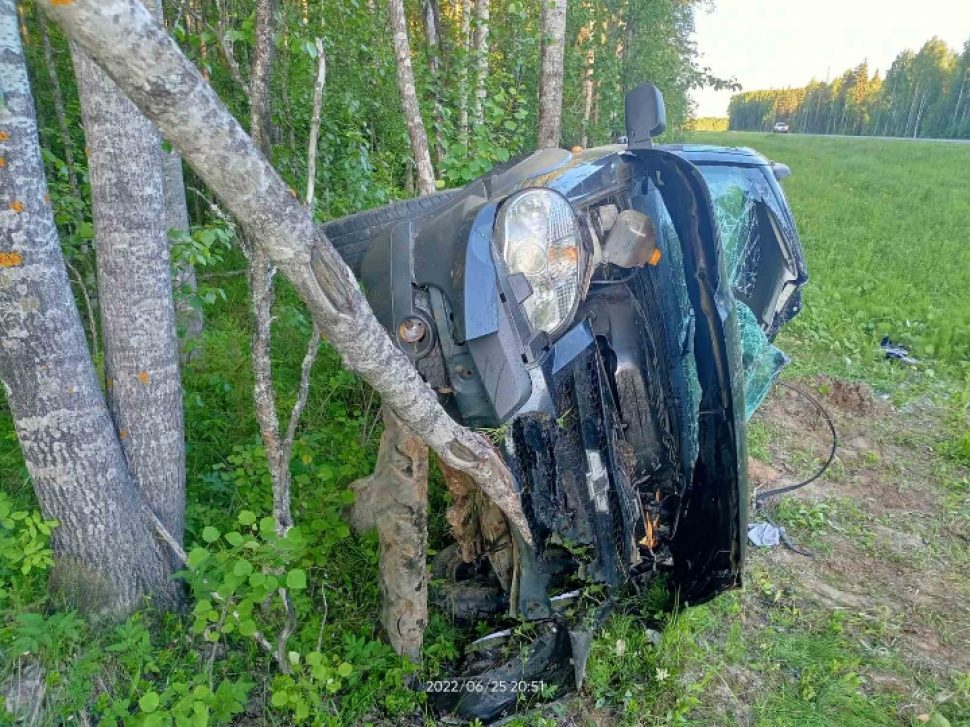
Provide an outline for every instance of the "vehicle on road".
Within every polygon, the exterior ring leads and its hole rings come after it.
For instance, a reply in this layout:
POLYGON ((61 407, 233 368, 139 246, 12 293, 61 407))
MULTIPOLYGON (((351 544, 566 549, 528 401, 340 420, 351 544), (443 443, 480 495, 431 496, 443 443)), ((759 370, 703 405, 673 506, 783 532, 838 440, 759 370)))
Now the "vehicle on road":
POLYGON ((539 624, 525 658, 504 659, 501 645, 512 631, 476 643, 464 662, 461 692, 439 695, 439 704, 467 716, 490 720, 514 705, 517 694, 463 688, 490 680, 572 682, 574 664, 585 662, 583 634, 620 594, 665 576, 682 603, 696 604, 740 583, 745 550, 747 501, 746 422, 787 360, 769 341, 799 310, 807 274, 793 217, 777 180, 789 171, 749 149, 652 143, 665 126, 662 96, 646 83, 627 96, 627 143, 582 150, 543 149, 494 169, 465 187, 328 222, 326 232, 360 279, 376 315, 455 419, 492 434, 516 480, 535 546, 494 533, 475 561, 463 563, 456 548, 445 549, 435 561, 436 601, 459 619, 508 614, 539 624), (592 600, 583 596, 592 584, 599 595, 592 600))
POLYGON ((774 124, 772 131, 776 133, 790 133, 789 125, 787 122, 779 121, 774 124))

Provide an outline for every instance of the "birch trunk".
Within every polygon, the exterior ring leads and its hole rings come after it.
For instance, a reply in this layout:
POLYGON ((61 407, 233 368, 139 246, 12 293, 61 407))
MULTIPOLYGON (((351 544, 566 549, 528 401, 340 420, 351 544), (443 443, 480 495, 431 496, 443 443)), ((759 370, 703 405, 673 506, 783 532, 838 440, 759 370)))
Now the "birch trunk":
POLYGON ((584 73, 583 91, 584 97, 584 107, 582 131, 582 146, 585 148, 589 147, 590 129, 593 107, 593 102, 595 86, 594 78, 595 56, 595 50, 591 47, 587 52, 584 73))
MULTIPOLYGON (((201 335, 204 324, 202 311, 185 300, 184 294, 194 294, 197 290, 196 272, 191 262, 181 262, 176 266, 174 280, 177 330, 180 340, 180 362, 186 363, 200 354, 201 335)), ((173 229, 188 235, 190 227, 181 158, 175 151, 161 152, 163 179, 166 233, 173 229)), ((163 8, 160 0, 148 0, 146 6, 154 15, 160 24, 164 24, 163 8)))
MULTIPOLYGON (((197 280, 195 268, 190 262, 182 262, 175 267, 174 287, 177 292, 176 305, 177 328, 181 341, 181 361, 185 363, 198 356, 204 322, 202 311, 185 300, 184 293, 193 294, 197 291, 197 280)), ((189 230, 189 221, 181 158, 176 152, 161 151, 163 178, 166 232, 174 229, 187 234, 189 230)))
POLYGON ((566 0, 542 0, 541 25, 541 64, 539 88, 538 148, 555 147, 559 146, 562 109, 564 44, 566 20, 566 0))
MULTIPOLYGON (((271 330, 272 310, 275 297, 273 282, 275 270, 271 261, 256 239, 246 230, 249 250, 249 280, 252 300, 253 328, 251 343, 251 359, 254 376, 254 400, 257 419, 272 481, 273 493, 273 512, 279 534, 284 534, 292 525, 290 501, 291 476, 288 458, 284 462, 275 388, 272 381, 271 346, 271 330)), ((275 0, 256 0, 256 22, 249 91, 250 111, 250 131, 254 144, 267 160, 271 155, 271 107, 270 86, 275 45, 275 0)))
POLYGON ((474 104, 472 114, 472 120, 475 125, 480 125, 484 123, 484 105, 486 94, 486 79, 488 75, 489 61, 488 35, 489 31, 490 13, 489 0, 475 0, 474 44, 475 48, 476 67, 474 104))
POLYGON ((392 30, 399 92, 401 96, 406 125, 417 172, 417 187, 421 195, 433 194, 435 190, 434 172, 431 162, 426 131, 421 114, 416 92, 407 31, 403 0, 388 0, 389 19, 392 30))
POLYGON ((423 9, 423 16, 428 47, 429 67, 431 75, 434 97, 434 114, 435 162, 440 164, 443 154, 442 135, 444 124, 444 117, 442 105, 441 50, 440 12, 438 0, 424 0, 423 9))
POLYGON ((312 216, 314 207, 316 176, 316 164, 318 149, 318 143, 324 90, 325 86, 327 65, 324 45, 322 39, 316 37, 315 46, 318 57, 318 66, 313 95, 311 123, 307 154, 307 174, 306 203, 310 209, 312 216))
POLYGON ((462 51, 458 77, 459 91, 459 137, 463 143, 467 143, 468 137, 469 107, 469 68, 471 61, 472 24, 471 22, 473 6, 471 0, 461 0, 460 7, 461 22, 460 27, 460 39, 462 51))
POLYGON ((307 305, 321 331, 340 354, 345 365, 370 383, 390 408, 451 467, 468 473, 500 508, 528 545, 532 539, 511 474, 487 438, 463 428, 444 411, 434 394, 373 315, 352 274, 307 211, 265 159, 191 63, 141 5, 133 0, 76 0, 68 4, 43 6, 68 35, 92 55, 166 136, 284 274, 307 305))
POLYGON ((74 46, 73 53, 85 133, 95 232, 96 259, 108 403, 135 483, 153 512, 177 542, 182 542, 185 504, 185 452, 179 362, 167 227, 160 137, 153 126, 80 48, 74 46))
POLYGON ((153 595, 160 606, 174 602, 176 593, 168 579, 171 564, 142 514, 142 501, 131 477, 119 438, 98 383, 67 276, 44 179, 35 114, 17 28, 17 18, 13 0, 0 0, 0 77, 4 82, 5 103, 0 109, 0 154, 5 160, 0 175, 0 373, 26 464, 44 516, 61 521, 52 538, 57 560, 51 586, 62 589, 77 607, 96 612, 126 612, 138 606, 145 594, 153 595))

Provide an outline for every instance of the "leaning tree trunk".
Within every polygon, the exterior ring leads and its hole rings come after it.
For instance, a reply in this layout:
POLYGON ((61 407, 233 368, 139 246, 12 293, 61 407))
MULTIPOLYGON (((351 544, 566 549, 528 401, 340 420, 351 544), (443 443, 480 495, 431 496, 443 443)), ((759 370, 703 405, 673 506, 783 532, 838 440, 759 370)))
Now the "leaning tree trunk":
POLYGON ((64 590, 76 607, 93 611, 126 612, 139 605, 143 596, 151 594, 162 607, 172 601, 169 561, 142 512, 143 503, 130 475, 122 446, 98 383, 67 276, 44 179, 35 114, 17 28, 14 0, 0 0, 0 76, 3 80, 4 102, 0 107, 0 198, 0 374, 27 466, 44 516, 61 521, 52 538, 57 559, 51 586, 64 590))
POLYGON ((538 148, 555 147, 559 146, 562 110, 564 46, 566 19, 566 0, 542 0, 541 25, 541 67, 539 87, 538 148))
POLYGON ((184 529, 185 493, 185 456, 181 385, 165 201, 161 141, 156 129, 77 45, 73 49, 85 133, 94 222, 97 271, 108 402, 136 486, 168 532, 181 544, 184 529))
POLYGON ((407 31, 403 0, 388 0, 389 19, 392 30, 397 72, 398 85, 401 96, 406 125, 417 170, 417 184, 420 195, 432 194, 435 190, 434 173, 429 152, 428 141, 417 97, 410 55, 410 46, 407 31))
POLYGON ((308 307, 321 331, 342 357, 344 364, 371 384, 386 405, 451 467, 467 472, 504 513, 527 545, 533 543, 512 475, 488 439, 461 426, 448 415, 402 351, 396 347, 375 317, 351 272, 304 207, 262 155, 189 60, 140 4, 132 0, 75 0, 71 3, 43 6, 71 38, 83 46, 160 129, 289 280, 308 307))

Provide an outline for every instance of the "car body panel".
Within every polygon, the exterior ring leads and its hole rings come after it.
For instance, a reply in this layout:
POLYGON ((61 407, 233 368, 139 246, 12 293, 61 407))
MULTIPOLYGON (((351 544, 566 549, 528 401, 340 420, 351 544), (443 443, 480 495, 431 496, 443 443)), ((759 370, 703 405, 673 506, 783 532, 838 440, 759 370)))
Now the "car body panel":
MULTIPOLYGON (((795 291, 807 280, 793 219, 767 160, 752 150, 680 145, 632 150, 612 145, 574 153, 550 148, 507 163, 465 187, 456 199, 430 215, 396 224, 376 241, 364 261, 362 282, 377 316, 393 336, 403 319, 417 315, 435 332, 423 345, 401 345, 455 417, 470 427, 510 427, 502 450, 519 484, 536 543, 536 568, 543 570, 543 543, 552 535, 579 539, 593 547, 597 558, 589 568, 595 579, 617 586, 649 560, 670 559, 683 600, 697 602, 739 583, 744 551, 746 487, 745 424, 738 325, 717 215, 704 172, 738 169, 758 176, 759 212, 775 219, 776 238, 796 263, 795 291), (510 194, 531 187, 545 187, 566 196, 586 225, 604 204, 635 209, 661 220, 664 256, 658 265, 633 271, 628 280, 591 282, 574 320, 555 340, 532 329, 520 303, 530 291, 519 286, 498 258, 492 236, 497 213, 510 194), (657 552, 641 545, 654 526, 659 533, 657 552)), ((519 604, 520 612, 535 611, 535 589, 519 604)), ((770 334, 773 320, 761 321, 770 334)))

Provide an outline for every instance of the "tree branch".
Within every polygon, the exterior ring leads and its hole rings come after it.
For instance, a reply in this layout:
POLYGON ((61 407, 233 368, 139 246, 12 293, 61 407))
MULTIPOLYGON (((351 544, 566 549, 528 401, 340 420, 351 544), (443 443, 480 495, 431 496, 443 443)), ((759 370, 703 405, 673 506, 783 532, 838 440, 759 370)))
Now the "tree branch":
POLYGON ((309 308, 322 333, 341 355, 345 365, 368 381, 397 415, 450 466, 467 472, 505 514, 526 545, 533 541, 511 472, 488 440, 455 422, 440 405, 434 393, 376 319, 353 276, 322 231, 313 222, 301 200, 297 200, 194 67, 160 25, 136 0, 75 0, 69 4, 44 4, 47 13, 108 72, 114 80, 158 127, 292 284, 309 308))

